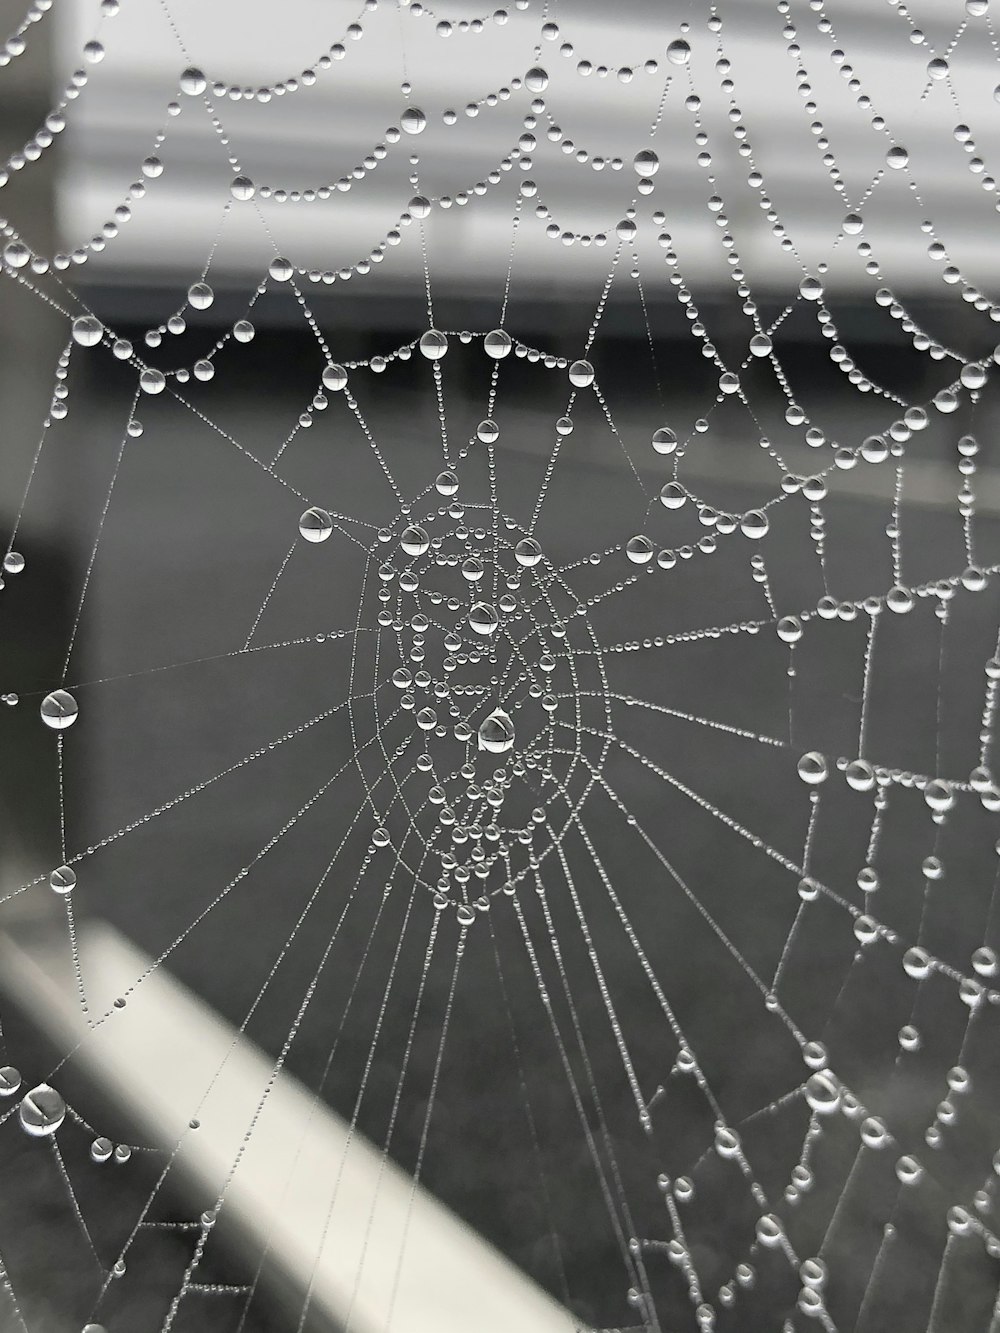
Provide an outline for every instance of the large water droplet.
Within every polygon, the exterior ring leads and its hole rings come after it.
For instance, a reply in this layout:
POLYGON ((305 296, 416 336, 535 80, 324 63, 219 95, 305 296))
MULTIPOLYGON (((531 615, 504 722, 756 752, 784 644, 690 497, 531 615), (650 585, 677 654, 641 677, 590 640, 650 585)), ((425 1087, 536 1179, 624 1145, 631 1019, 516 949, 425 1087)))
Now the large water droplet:
POLYGON ((84 315, 74 319, 72 326, 72 336, 74 341, 82 346, 93 346, 100 342, 103 332, 103 326, 97 318, 91 315, 84 315))
POLYGON ((824 1070, 811 1075, 805 1085, 805 1097, 809 1106, 819 1114, 830 1114, 837 1110, 841 1099, 841 1089, 838 1081, 830 1072, 824 1070))
POLYGON ((492 635, 497 629, 499 622, 499 617, 494 607, 485 603, 476 603, 471 607, 468 618, 469 625, 476 632, 485 636, 492 635))
POLYGON ((40 714, 43 721, 48 727, 57 730, 63 730, 73 725, 77 719, 78 713, 78 706, 75 699, 67 691, 60 689, 45 696, 40 705, 40 714))
POLYGON ((205 91, 206 85, 205 76, 201 70, 195 67, 189 67, 182 72, 180 78, 180 88, 186 95, 193 96, 199 95, 205 91))
POLYGON ((55 869, 50 873, 49 884, 52 891, 62 896, 70 894, 76 885, 77 879, 75 871, 70 866, 62 866, 55 869))
POLYGON ((432 328, 423 334, 419 341, 419 349, 423 356, 429 360, 436 361, 442 358, 448 350, 448 338, 443 332, 432 328))
POLYGON ((524 567, 532 567, 538 564, 542 557, 542 552, 539 544, 534 538, 524 538, 517 543, 515 549, 515 558, 518 564, 524 567))
POLYGON ((413 525, 406 528, 400 536, 400 545, 403 551, 409 556, 416 557, 423 555, 428 551, 430 543, 427 532, 421 527, 417 525, 413 525))
POLYGON ((21 268, 28 264, 31 258, 31 251, 21 240, 15 240, 6 244, 3 251, 3 259, 11 268, 21 268))
POLYGON ((36 1137, 47 1137, 53 1135, 63 1122, 66 1114, 66 1104, 61 1095, 53 1088, 45 1083, 38 1085, 26 1094, 19 1107, 19 1119, 24 1130, 30 1135, 36 1137))
POLYGON ((512 348, 512 341, 509 334, 501 329, 496 329, 486 334, 484 341, 484 348, 488 356, 498 360, 507 357, 512 348))
POLYGON ((317 507, 311 507, 301 515, 299 523, 299 533, 306 540, 313 543, 319 543, 325 541, 331 534, 333 530, 333 519, 327 510, 317 507))
POLYGON ((568 372, 570 381, 575 387, 588 387, 593 383, 595 372, 592 364, 586 360, 577 360, 571 364, 568 372))
POLYGON ((689 43, 683 39, 677 39, 669 43, 666 49, 666 55, 669 62, 680 67, 690 62, 691 49, 689 43))
POLYGON ((744 514, 740 522, 740 527, 744 536, 753 539, 761 539, 769 532, 769 520, 765 512, 761 510, 752 510, 744 514))
POLYGON ((826 759, 820 752, 812 751, 803 755, 798 761, 797 770, 800 778, 807 784, 814 785, 824 782, 828 774, 828 768, 826 759))
POLYGON ((498 707, 483 721, 478 730, 478 749, 497 754, 507 752, 513 747, 515 738, 514 724, 508 714, 498 707))
POLYGON ((406 133, 413 135, 420 134, 426 128, 427 118, 421 109, 416 107, 409 107, 403 112, 400 123, 402 128, 406 133))
POLYGON ((21 1073, 13 1066, 7 1065, 0 1068, 0 1096, 8 1097, 17 1092, 21 1085, 21 1073))
POLYGON ((214 301, 214 293, 211 287, 206 282, 196 282, 188 288, 188 301, 192 308, 199 310, 209 309, 214 301))
POLYGON ((653 543, 646 537, 642 535, 635 535, 627 542, 626 549, 627 558, 633 563, 643 565, 647 564, 651 560, 654 553, 653 543))

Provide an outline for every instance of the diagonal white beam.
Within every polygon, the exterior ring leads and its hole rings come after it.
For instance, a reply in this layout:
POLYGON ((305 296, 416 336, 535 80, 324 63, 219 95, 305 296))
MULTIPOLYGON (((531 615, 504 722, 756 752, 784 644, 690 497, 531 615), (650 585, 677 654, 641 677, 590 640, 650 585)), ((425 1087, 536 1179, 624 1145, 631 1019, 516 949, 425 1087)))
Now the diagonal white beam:
MULTIPOLYGON (((127 1006, 95 1030, 87 1025, 68 963, 65 935, 59 930, 45 935, 0 936, 0 985, 22 1004, 59 1050, 75 1051, 71 1059, 152 1145, 169 1148, 180 1142, 176 1161, 201 1208, 209 1207, 226 1187, 221 1223, 241 1233, 255 1262, 265 1244, 283 1282, 301 1301, 312 1282, 311 1306, 342 1327, 349 1313, 351 1333, 558 1333, 577 1333, 580 1323, 429 1194, 313 1096, 291 1074, 281 1071, 261 1106, 275 1063, 160 967, 129 995, 127 1006), (241 1157, 244 1136, 259 1106, 261 1111, 241 1157)), ((152 961, 110 926, 88 921, 79 930, 81 961, 92 1015, 104 1013, 145 971, 152 961)))

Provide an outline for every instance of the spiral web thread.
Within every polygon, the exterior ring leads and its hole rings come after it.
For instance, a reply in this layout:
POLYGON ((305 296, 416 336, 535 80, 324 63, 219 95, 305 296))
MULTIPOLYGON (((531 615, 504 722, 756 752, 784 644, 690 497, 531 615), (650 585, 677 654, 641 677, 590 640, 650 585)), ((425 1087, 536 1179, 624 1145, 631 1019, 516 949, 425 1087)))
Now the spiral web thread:
MULTIPOLYGON (((238 1031, 251 1033, 294 963, 295 995, 259 1106, 309 1029, 311 1059, 295 1066, 319 1100, 338 1093, 351 1121, 429 1187, 460 1202, 434 1121, 442 1096, 463 1097, 455 1040, 502 1044, 510 1075, 492 1095, 521 1119, 532 1246, 518 1247, 516 1221, 497 1239, 565 1305, 569 1327, 999 1330, 996 811, 991 761, 999 661, 996 534, 974 491, 996 362, 989 334, 1000 308, 967 274, 949 239, 956 197, 990 236, 1000 189, 989 171, 992 126, 962 123, 984 54, 998 51, 988 4, 889 6, 884 18, 906 80, 875 93, 855 9, 789 0, 752 7, 762 41, 782 52, 806 118, 785 131, 813 142, 828 228, 800 249, 795 222, 807 188, 771 198, 771 155, 755 156, 753 68, 741 69, 737 0, 637 16, 648 39, 636 65, 606 65, 573 45, 574 5, 523 1, 475 19, 373 0, 304 73, 249 90, 196 67, 197 25, 147 3, 176 46, 179 81, 136 183, 100 233, 74 251, 43 257, 17 227, 17 182, 73 122, 74 103, 114 53, 118 0, 104 0, 93 40, 42 127, 5 170, 4 277, 65 322, 67 340, 8 546, 7 584, 32 576, 17 535, 47 453, 59 449, 77 364, 109 366, 106 399, 123 418, 78 580, 60 679, 10 683, 9 705, 39 712, 38 745, 53 741, 59 780, 58 856, 2 900, 59 895, 80 1004, 92 1031, 140 1001, 146 973, 107 1009, 92 1007, 73 914, 98 879, 113 917, 118 856, 139 840, 151 858, 201 804, 260 770, 275 775, 266 826, 231 876, 195 882, 195 906, 154 953, 171 966, 251 884, 332 806, 318 871, 284 872, 296 907, 250 988, 238 1031), (232 647, 78 679, 75 669, 135 450, 157 451, 177 413, 273 497, 274 548, 256 554, 261 587, 232 647), (232 758, 175 790, 82 844, 73 830, 87 769, 72 753, 92 706, 112 747, 129 745, 115 712, 169 688, 194 701, 202 676, 312 655, 328 660, 324 706, 262 731, 231 718, 232 758), (221 220, 174 316, 133 346, 68 280, 75 265, 97 269, 171 166, 171 125, 203 116, 219 147, 221 220), (260 181, 227 125, 237 103, 261 117, 327 79, 370 42, 384 43, 387 92, 403 69, 403 112, 350 176, 321 185, 260 181), (293 311, 317 349, 317 376, 290 429, 249 444, 205 396, 237 363, 260 301, 293 311), (483 328, 441 328, 450 293, 436 282, 435 217, 499 196, 509 203, 509 243, 483 328), (342 269, 312 269, 281 237, 291 206, 348 209, 370 175, 407 158, 408 195, 368 256, 342 269), (521 72, 459 112, 422 104, 409 28, 423 25, 441 44, 518 38, 521 72), (406 252, 427 319, 404 344, 353 359, 333 350, 337 300, 389 267, 406 252), (530 228, 553 269, 586 251, 588 279, 572 288, 587 330, 571 356, 517 332, 519 255, 530 228), (480 181, 431 194, 423 143, 509 103, 519 118, 514 148, 480 181), (169 344, 194 347, 235 217, 249 217, 266 255, 241 311, 209 350, 166 370, 169 344), (633 139, 602 158, 556 123, 557 94, 580 76, 631 99, 633 139), (839 283, 922 378, 912 395, 838 324, 839 283), (353 437, 381 495, 353 503, 349 474, 298 467, 323 430, 353 437), (601 335, 616 300, 646 347, 640 408, 601 335), (703 374, 677 384, 656 321, 665 307, 680 309, 703 374), (321 581, 356 581, 355 612, 334 625, 295 618, 321 581), (737 321, 697 302, 706 275, 692 238, 715 248, 737 321), (559 157, 593 185, 604 225, 577 231, 559 157), (398 1042, 379 1129, 366 1122, 369 1082, 394 1020, 398 1042), (750 209, 781 277, 757 290, 740 239, 750 209), (699 216, 671 218, 670 173, 698 170, 699 216), (824 96, 845 98, 859 142, 832 143, 822 117, 824 96), (480 424, 464 427, 459 372, 487 379, 480 424), (916 236, 922 284, 914 298, 891 273, 916 236), (926 145, 944 144, 944 184, 917 178, 926 145), (417 442, 400 428, 394 382, 419 406, 417 442), (635 520, 604 541, 604 486, 627 514, 635 520), (722 474, 710 468, 713 434, 739 442, 722 474), (292 802, 284 765, 307 770, 311 784, 292 802), (489 1016, 470 1002, 481 973, 492 977, 489 1016), (322 773, 295 755, 326 734, 322 773), (943 487, 930 504, 908 496, 910 478, 943 487), (339 1045, 352 1024, 366 1036, 357 1060, 339 1045), (839 371, 811 411, 811 378, 839 371), (320 1000, 337 971, 339 1008, 320 1000)), ((58 1315, 115 1330, 129 1308, 122 1290, 157 1289, 134 1328, 253 1328, 267 1243, 232 1281, 203 1278, 233 1174, 197 1220, 170 1211, 174 1147, 120 1144, 59 1088, 78 1052, 22 1081, 35 1057, 8 1040, 0 1128, 11 1161, 46 1162, 90 1266, 58 1315), (143 1160, 155 1165, 138 1198, 118 1185, 143 1160), (116 1227, 93 1229, 90 1211, 112 1207, 116 1227), (148 1246, 152 1235, 178 1238, 167 1259, 148 1246)), ((33 1283, 0 1236, 6 1326, 32 1329, 33 1283)), ((54 15, 38 0, 3 50, 9 66, 54 15)), ((177 1088, 194 1126, 208 1089, 177 1088)), ((385 1326, 391 1328, 402 1253, 386 1283, 385 1326)))

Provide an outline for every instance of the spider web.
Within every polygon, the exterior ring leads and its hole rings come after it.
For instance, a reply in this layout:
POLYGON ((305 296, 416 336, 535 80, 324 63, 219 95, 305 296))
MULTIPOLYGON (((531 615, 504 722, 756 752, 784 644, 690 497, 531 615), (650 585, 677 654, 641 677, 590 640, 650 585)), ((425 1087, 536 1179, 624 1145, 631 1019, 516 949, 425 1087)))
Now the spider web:
MULTIPOLYGON (((284 1069, 496 1244, 566 1307, 566 1328, 998 1331, 997 811, 991 756, 1000 664, 997 507, 989 463, 999 307, 988 294, 998 194, 991 66, 998 51, 987 0, 879 11, 891 71, 876 69, 866 9, 830 2, 622 8, 642 49, 576 49, 587 8, 527 2, 476 17, 370 0, 302 72, 247 87, 220 72, 267 61, 267 35, 228 23, 225 49, 210 66, 193 6, 133 2, 154 43, 172 42, 173 85, 144 89, 159 118, 132 127, 139 176, 79 248, 44 256, 17 224, 18 184, 73 125, 75 103, 110 67, 130 7, 104 0, 80 65, 31 140, 3 171, 5 300, 41 302, 65 342, 33 455, 7 488, 22 493, 5 558, 8 637, 28 636, 45 590, 32 589, 37 498, 68 477, 80 535, 58 656, 45 680, 4 677, 14 734, 57 775, 48 858, 1 900, 10 921, 29 903, 59 907, 87 1037, 49 1060, 14 1002, 4 1027, 0 1295, 8 1328, 269 1328, 266 1225, 250 1254, 225 1243, 226 1200, 242 1148, 220 1193, 193 1206, 174 1164, 209 1091, 179 1076, 166 1093, 191 1121, 178 1144, 144 1143, 80 1076, 81 1049, 138 1008, 151 971, 169 967, 271 1055, 258 1112, 284 1069), (212 176, 212 215, 190 206, 198 253, 144 331, 119 328, 86 284, 159 206, 182 219, 186 160, 212 176), (360 59, 394 123, 365 139, 362 94, 342 106, 357 165, 335 180, 326 160, 275 159, 273 179, 240 152, 252 126, 281 117, 360 59), (78 950, 77 914, 114 920, 156 960, 106 1009, 78 950), (462 86, 460 43, 475 43, 495 82, 439 106, 420 90, 441 67, 462 86), (363 285, 398 302, 402 339, 339 318, 363 285), (570 139, 578 79, 591 80, 593 142, 570 139), (291 214, 328 209, 324 254, 291 214), (391 182, 392 216, 374 224, 368 180, 391 182), (781 141, 755 133, 782 106, 781 141), (536 292, 560 294, 539 320, 536 292)), ((11 66, 56 11, 38 0, 3 50, 11 66)), ((380 1326, 391 1328, 406 1247, 388 1272, 380 1326)), ((313 1318, 307 1291, 288 1327, 313 1318)))

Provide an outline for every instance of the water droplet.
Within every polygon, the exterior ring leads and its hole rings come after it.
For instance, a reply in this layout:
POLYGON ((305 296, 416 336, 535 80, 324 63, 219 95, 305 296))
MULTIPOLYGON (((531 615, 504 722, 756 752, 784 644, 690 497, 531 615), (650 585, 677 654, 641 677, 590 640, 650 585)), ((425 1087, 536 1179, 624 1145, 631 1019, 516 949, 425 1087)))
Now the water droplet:
POLYGON ((518 564, 524 567, 532 567, 538 564, 542 557, 542 552, 539 544, 534 538, 524 538, 517 543, 515 549, 515 558, 518 564))
POLYGON ((691 51, 689 43, 682 39, 675 39, 666 47, 666 55, 669 62, 677 66, 682 66, 688 64, 690 60, 691 51))
POLYGON ((756 357, 766 357, 772 352, 772 341, 767 335, 761 334, 756 334, 751 339, 749 345, 749 349, 752 355, 756 357))
POLYGON ((769 532, 769 520, 765 512, 760 510, 752 510, 745 513, 740 522, 740 529, 744 536, 753 539, 761 539, 769 532))
POLYGON ((917 1158, 907 1155, 899 1158, 896 1164, 895 1171, 898 1179, 903 1185, 910 1186, 917 1184, 923 1175, 923 1167, 917 1158))
POLYGON ((16 240, 6 244, 3 251, 3 258, 6 264, 13 268, 21 268, 28 264, 31 258, 31 251, 23 242, 16 240))
POLYGON ((90 1153, 93 1161, 97 1163, 103 1163, 109 1160, 112 1154, 113 1148, 112 1142, 107 1138, 102 1136, 95 1139, 91 1144, 90 1153))
POLYGON ((205 90, 207 85, 205 76, 201 70, 195 67, 189 67, 182 72, 180 78, 180 85, 181 91, 190 96, 196 96, 202 94, 205 90))
POLYGON ((25 560, 23 555, 15 551, 11 551, 3 558, 3 571, 8 574, 12 575, 16 575, 22 572, 25 567, 25 560))
POLYGON ((100 342, 103 332, 103 326, 97 318, 91 315, 84 315, 74 319, 72 326, 72 339, 81 346, 93 346, 100 342))
POLYGON ((916 945, 906 950, 903 956, 903 969, 910 977, 920 980, 924 979, 929 975, 931 968, 930 958, 926 950, 916 945))
POLYGON ((898 1041, 901 1048, 909 1052, 919 1050, 922 1044, 922 1038, 918 1029, 914 1026, 909 1024, 904 1026, 899 1030, 898 1037, 898 1041))
POLYGON ((659 453, 664 455, 672 453, 676 448, 677 441, 675 433, 667 427, 662 427, 653 434, 651 443, 654 450, 659 453))
POLYGON ((408 107, 403 113, 400 121, 401 127, 405 132, 411 135, 419 135, 425 128, 428 120, 422 110, 416 107, 408 107))
POLYGON ((995 975, 998 969, 998 961, 996 951, 986 945, 975 950, 972 956, 972 967, 979 975, 990 976, 995 975))
POLYGON ((188 290, 188 301, 192 308, 199 310, 206 310, 214 303, 214 293, 211 287, 205 282, 198 282, 191 285, 188 290))
POLYGON ((642 177, 650 177, 656 174, 659 168, 659 159, 656 153, 651 149, 643 149, 636 154, 633 160, 633 166, 636 173, 642 177))
POLYGON ((166 378, 160 370, 153 368, 148 368, 140 374, 140 387, 142 391, 150 395, 162 393, 166 386, 166 378))
POLYGON ((412 557, 418 557, 425 554, 429 550, 430 542, 427 532, 421 526, 413 525, 406 528, 401 535, 400 540, 401 549, 408 555, 412 557))
POLYGON ((928 783, 924 791, 924 798, 928 806, 934 811, 943 812, 952 808, 955 802, 955 797, 951 785, 942 779, 935 779, 928 783))
POLYGON ((756 1235, 760 1243, 766 1247, 773 1248, 780 1244, 784 1236, 784 1232, 780 1220, 773 1214, 766 1214, 759 1219, 756 1225, 756 1235))
POLYGON ((839 1083, 829 1071, 821 1071, 811 1075, 805 1085, 805 1095, 808 1105, 819 1114, 831 1114, 838 1109, 841 1099, 841 1088, 839 1083))
POLYGON ((819 279, 811 275, 807 275, 799 284, 799 290, 800 294, 805 300, 812 301, 819 301, 823 296, 823 286, 819 279))
POLYGON ((476 603, 471 607, 468 617, 468 623, 473 630, 481 635, 487 636, 493 634, 499 625, 499 617, 494 607, 484 603, 476 603))
POLYGON ((435 487, 439 494, 446 496, 454 495, 459 490, 459 482, 457 477, 454 472, 448 471, 444 471, 437 475, 435 483, 435 487))
POLYGON ((593 383, 595 374, 593 366, 588 360, 577 360, 570 365, 569 372, 570 383, 579 388, 588 387, 593 383))
POLYGON ((777 635, 782 641, 791 644, 800 640, 803 632, 801 620, 795 616, 786 616, 779 619, 776 628, 777 635))
POLYGON ((21 1085, 21 1073, 13 1066, 7 1065, 0 1068, 0 1097, 8 1097, 17 1092, 21 1085))
POLYGON ((40 714, 45 725, 56 730, 63 730, 73 725, 77 719, 78 713, 78 706, 75 699, 67 691, 60 689, 45 696, 40 706, 40 714))
POLYGON ((509 335, 503 329, 496 329, 486 334, 484 341, 484 348, 488 356, 498 360, 507 357, 512 348, 512 341, 509 335))
POLYGON ((875 784, 875 775, 871 765, 865 761, 860 759, 849 762, 844 771, 847 783, 853 790, 864 791, 871 790, 875 784))
POLYGON ((549 79, 547 71, 543 67, 535 66, 528 70, 524 77, 524 83, 526 88, 530 91, 535 93, 544 91, 548 85, 549 79))
POLYGON ((322 375, 322 382, 325 388, 334 392, 343 390, 347 383, 347 373, 344 367, 338 364, 328 364, 324 369, 322 375))
POLYGON ((901 585, 896 585, 887 592, 886 603, 889 609, 898 614, 904 614, 912 610, 914 603, 913 596, 909 589, 901 585))
POLYGON ((294 270, 293 266, 288 259, 282 256, 276 256, 269 264, 268 271, 269 275, 273 280, 283 282, 288 281, 292 277, 294 270))
POLYGON ((886 153, 886 162, 888 167, 895 170, 900 170, 906 167, 909 161, 909 156, 907 150, 903 147, 899 145, 895 145, 886 153))
POLYGON ((861 1138, 865 1145, 874 1150, 879 1150, 887 1146, 890 1141, 890 1135, 884 1122, 877 1117, 868 1117, 862 1123, 860 1133, 861 1138))
POLYGON ((448 349, 448 340, 446 335, 438 330, 432 328, 423 334, 419 341, 419 349, 423 356, 429 360, 434 361, 440 360, 446 353, 448 349))
POLYGON ((299 533, 306 540, 313 543, 319 543, 325 541, 331 534, 333 530, 333 519, 327 510, 317 507, 311 507, 302 514, 299 521, 299 533))
POLYGON ((19 1107, 19 1119, 24 1130, 33 1137, 45 1137, 53 1135, 63 1122, 66 1114, 66 1104, 61 1095, 53 1088, 42 1082, 25 1095, 19 1107))
POLYGON ((478 730, 478 746, 479 750, 497 754, 506 752, 513 748, 515 737, 514 724, 508 714, 498 707, 483 721, 478 730))
POLYGON ((70 894, 76 885, 77 879, 75 871, 70 867, 65 865, 53 870, 49 877, 49 885, 53 892, 63 896, 70 894))
POLYGON ((666 508, 675 510, 683 507, 687 500, 687 493, 679 482, 669 482, 662 487, 660 493, 660 501, 666 508))
POLYGON ((733 1129, 723 1125, 718 1125, 715 1132, 715 1148, 719 1155, 725 1158, 733 1158, 739 1155, 741 1144, 739 1136, 733 1129))
POLYGON ((232 197, 238 201, 248 201, 254 197, 256 190, 253 180, 249 176, 241 175, 234 178, 231 183, 230 190, 232 197))
POLYGON ((634 564, 645 565, 651 560, 654 553, 653 543, 646 537, 642 535, 637 535, 628 540, 626 547, 626 556, 634 564))

